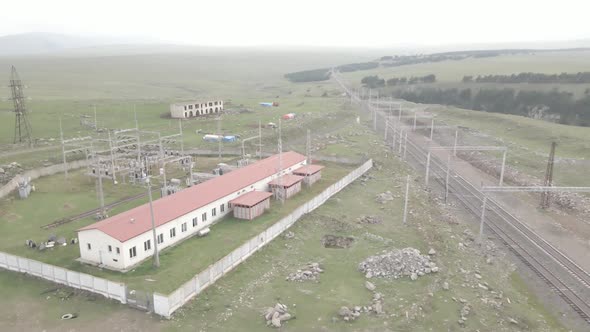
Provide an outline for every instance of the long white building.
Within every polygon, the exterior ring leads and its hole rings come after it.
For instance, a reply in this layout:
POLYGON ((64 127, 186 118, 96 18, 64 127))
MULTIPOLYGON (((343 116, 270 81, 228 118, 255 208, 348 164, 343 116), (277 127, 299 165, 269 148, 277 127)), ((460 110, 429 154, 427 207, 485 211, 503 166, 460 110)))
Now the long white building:
MULTIPOLYGON (((283 171, 279 174, 279 156, 275 155, 231 172, 154 201, 153 206, 156 229, 158 251, 176 244, 196 234, 214 223, 232 211, 230 201, 250 191, 269 191, 269 182, 284 174, 288 174, 306 164, 306 157, 295 152, 284 152, 282 156, 283 171)), ((124 271, 153 256, 154 247, 149 204, 145 204, 135 208, 79 229, 78 234, 80 253, 80 261, 116 270, 124 271)))
POLYGON ((223 111, 223 100, 209 100, 207 101, 195 101, 179 103, 175 103, 170 105, 170 112, 172 118, 188 118, 206 115, 219 113, 223 111))

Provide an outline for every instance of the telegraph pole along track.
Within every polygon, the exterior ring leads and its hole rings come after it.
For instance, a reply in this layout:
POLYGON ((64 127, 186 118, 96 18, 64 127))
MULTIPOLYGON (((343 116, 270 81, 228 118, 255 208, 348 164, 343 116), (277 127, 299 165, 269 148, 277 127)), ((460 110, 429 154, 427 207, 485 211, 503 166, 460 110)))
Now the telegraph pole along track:
POLYGON ((431 153, 431 146, 436 150, 436 143, 410 129, 412 123, 405 123, 401 117, 389 116, 352 92, 335 72, 333 77, 337 82, 360 107, 362 111, 372 115, 374 128, 378 132, 389 132, 393 138, 392 142, 393 153, 398 152, 400 157, 411 156, 405 160, 418 171, 424 171, 436 180, 429 183, 437 183, 437 188, 447 189, 471 214, 481 221, 479 241, 481 245, 484 227, 491 232, 517 257, 528 267, 571 307, 586 323, 590 325, 590 274, 545 240, 523 222, 503 208, 497 201, 465 179, 460 169, 451 167, 451 163, 447 163, 448 154, 453 154, 452 150, 440 149, 435 153, 431 153), (396 139, 399 149, 395 149, 396 139))

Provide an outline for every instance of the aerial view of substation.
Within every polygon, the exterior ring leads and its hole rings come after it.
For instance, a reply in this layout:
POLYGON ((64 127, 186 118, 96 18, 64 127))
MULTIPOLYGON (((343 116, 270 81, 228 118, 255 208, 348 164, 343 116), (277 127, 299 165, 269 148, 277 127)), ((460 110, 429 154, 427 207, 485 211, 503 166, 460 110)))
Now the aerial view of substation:
MULTIPOLYGON (((428 101, 411 100, 418 95, 396 95, 378 80, 400 61, 453 66, 426 55, 401 57, 384 56, 368 62, 326 66, 316 70, 312 66, 269 69, 270 74, 233 73, 218 84, 182 78, 188 60, 181 55, 156 60, 150 55, 136 55, 157 62, 175 74, 141 87, 130 78, 151 69, 123 54, 104 61, 128 65, 129 73, 100 73, 117 88, 98 86, 109 94, 115 89, 120 99, 84 95, 90 88, 36 74, 37 61, 59 61, 32 58, 5 69, 8 96, 1 102, 3 133, 0 155, 0 276, 0 295, 15 306, 1 304, 0 322, 10 330, 88 330, 128 328, 133 331, 188 330, 405 331, 584 331, 590 323, 589 197, 590 182, 579 175, 587 173, 588 127, 570 127, 543 119, 465 110, 428 101), (302 76, 319 74, 321 79, 299 80, 302 76)), ((498 59, 534 64, 542 55, 498 51, 498 59)), ((467 52, 461 60, 489 66, 486 59, 467 52)), ((427 77, 411 78, 436 85, 427 77)), ((87 69, 105 59, 97 57, 87 69)), ((54 66, 71 66, 69 60, 54 66)))

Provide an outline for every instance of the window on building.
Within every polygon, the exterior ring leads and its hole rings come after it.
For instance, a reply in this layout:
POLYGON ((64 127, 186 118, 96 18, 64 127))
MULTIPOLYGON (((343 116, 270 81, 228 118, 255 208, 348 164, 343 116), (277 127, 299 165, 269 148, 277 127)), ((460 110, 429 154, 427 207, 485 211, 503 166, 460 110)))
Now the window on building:
POLYGON ((129 252, 130 258, 132 258, 136 256, 137 255, 136 251, 136 247, 135 246, 131 248, 130 247, 129 252))
POLYGON ((91 244, 89 243, 87 243, 87 249, 90 250, 91 250, 91 244))
POLYGON ((195 109, 199 108, 199 106, 200 105, 196 104, 194 105, 195 109))
POLYGON ((184 222, 181 226, 181 232, 186 232, 187 230, 187 224, 185 223, 184 222))
POLYGON ((204 223, 207 219, 207 215, 208 214, 204 213, 202 215, 202 220, 204 223))
POLYGON ((112 252, 112 246, 110 245, 108 245, 108 251, 109 253, 112 252))
POLYGON ((213 103, 211 102, 209 102, 209 106, 213 106, 213 103))
POLYGON ((231 210, 231 203, 229 203, 227 205, 229 210, 230 208, 231 210))
POLYGON ((176 232, 175 228, 171 228, 173 229, 170 229, 170 238, 172 238, 176 236, 176 232))
POLYGON ((215 217, 216 215, 216 208, 213 208, 212 211, 212 217, 215 217))
POLYGON ((220 207, 220 211, 222 214, 225 210, 225 204, 221 204, 220 207))
POLYGON ((164 242, 164 237, 162 233, 158 235, 157 238, 157 243, 160 244, 164 242))
POLYGON ((116 254, 119 255, 120 253, 120 248, 118 247, 116 247, 116 254))
POLYGON ((193 105, 189 105, 188 107, 189 109, 193 109, 193 105))
POLYGON ((144 242, 144 250, 147 251, 151 249, 151 240, 148 240, 144 242))
POLYGON ((196 217, 192 219, 192 223, 193 227, 196 227, 198 223, 198 218, 196 217))

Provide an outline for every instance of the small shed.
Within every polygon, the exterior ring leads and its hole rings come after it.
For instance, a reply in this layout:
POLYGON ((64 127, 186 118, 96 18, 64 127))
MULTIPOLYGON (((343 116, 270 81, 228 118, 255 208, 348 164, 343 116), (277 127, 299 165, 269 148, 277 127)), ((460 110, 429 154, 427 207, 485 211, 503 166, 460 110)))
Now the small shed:
POLYGON ((242 219, 251 220, 263 214, 266 209, 270 208, 270 198, 273 194, 268 192, 262 191, 251 191, 244 194, 237 198, 230 201, 230 203, 233 209, 233 214, 235 218, 242 219))
POLYGON ((299 168, 294 171, 293 172, 294 175, 302 176, 304 177, 303 182, 307 185, 311 185, 321 179, 321 170, 325 167, 321 165, 315 165, 311 164, 313 165, 306 165, 299 168))
POLYGON ((269 185, 273 194, 278 198, 280 194, 285 200, 300 192, 301 188, 301 183, 304 177, 300 176, 291 174, 286 174, 270 182, 269 185))

